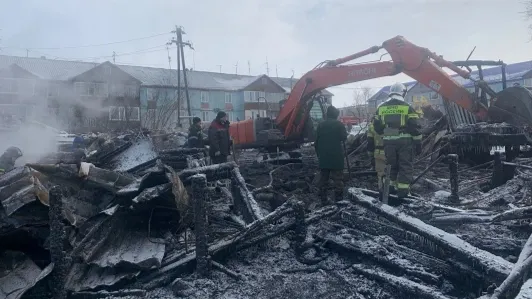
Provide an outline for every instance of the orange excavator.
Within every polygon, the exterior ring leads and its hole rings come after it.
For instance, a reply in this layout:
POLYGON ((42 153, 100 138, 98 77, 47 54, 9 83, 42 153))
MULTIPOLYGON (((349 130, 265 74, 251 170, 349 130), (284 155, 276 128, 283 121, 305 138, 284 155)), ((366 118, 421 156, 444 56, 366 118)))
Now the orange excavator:
POLYGON ((308 121, 310 111, 316 101, 323 109, 324 104, 320 97, 320 91, 329 87, 404 73, 441 95, 447 104, 457 106, 459 115, 469 114, 469 117, 461 117, 466 123, 487 122, 491 119, 500 122, 507 122, 514 126, 527 127, 532 126, 532 94, 522 87, 510 87, 497 94, 482 80, 475 80, 469 71, 463 69, 425 48, 417 46, 400 35, 386 41, 380 46, 375 46, 343 58, 323 62, 297 81, 275 120, 264 118, 250 119, 230 124, 230 132, 235 148, 265 148, 276 149, 295 146, 304 142, 313 141, 313 130, 312 121, 308 121), (391 57, 391 61, 382 61, 343 65, 345 63, 376 52, 384 48, 391 57), (475 92, 471 93, 442 69, 447 68, 464 78, 473 81, 475 85, 475 92))

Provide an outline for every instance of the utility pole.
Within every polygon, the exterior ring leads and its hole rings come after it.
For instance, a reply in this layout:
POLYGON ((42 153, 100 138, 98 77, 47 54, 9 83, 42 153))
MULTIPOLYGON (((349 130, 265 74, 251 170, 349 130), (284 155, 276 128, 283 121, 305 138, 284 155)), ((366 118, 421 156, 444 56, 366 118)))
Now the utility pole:
POLYGON ((170 56, 168 44, 166 46, 168 58, 169 66, 170 71, 171 69, 171 56, 170 56))
POLYGON ((266 64, 265 62, 266 68, 266 72, 269 77, 269 66, 267 56, 266 58, 266 64))
POLYGON ((248 59, 248 75, 251 75, 251 71, 250 62, 248 59))
POLYGON ((222 65, 217 65, 219 68, 219 73, 223 72, 222 71, 222 65))
POLYGON ((276 73, 276 77, 278 77, 278 69, 276 64, 275 69, 276 73))
POLYGON ((113 60, 113 64, 115 64, 116 54, 114 50, 112 56, 113 60))
POLYGON ((29 49, 26 49, 26 57, 29 57, 29 49))
POLYGON ((235 65, 235 75, 238 75, 238 61, 235 65))
MULTIPOLYGON (((185 34, 182 27, 176 25, 175 30, 171 33, 175 33, 176 37, 171 40, 167 45, 176 44, 177 52, 177 76, 178 108, 178 125, 182 124, 181 123, 181 80, 181 62, 183 66, 183 73, 185 89, 185 94, 187 105, 188 115, 191 116, 191 110, 189 94, 188 87, 188 82, 187 78, 185 60, 184 55, 183 46, 187 45, 190 49, 194 50, 190 42, 183 42, 182 35, 185 34)), ((189 121, 191 124, 192 119, 189 117, 189 121)))

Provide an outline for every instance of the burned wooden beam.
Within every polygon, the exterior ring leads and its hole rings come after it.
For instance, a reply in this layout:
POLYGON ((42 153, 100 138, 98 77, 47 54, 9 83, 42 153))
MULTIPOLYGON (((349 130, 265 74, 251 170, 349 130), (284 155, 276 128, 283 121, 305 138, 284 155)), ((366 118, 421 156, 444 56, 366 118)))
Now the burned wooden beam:
POLYGON ((487 279, 493 282, 498 283, 502 282, 509 274, 513 266, 513 264, 501 258, 483 250, 477 248, 457 237, 442 230, 424 223, 420 220, 407 215, 390 206, 381 204, 374 198, 364 195, 360 189, 350 187, 349 192, 350 199, 357 204, 380 216, 381 216, 394 223, 425 238, 446 250, 452 253, 454 257, 486 275, 487 279))
POLYGON ((178 173, 181 180, 185 183, 189 183, 190 177, 199 174, 205 174, 208 181, 214 181, 224 179, 230 179, 232 174, 231 173, 232 170, 238 166, 233 162, 228 162, 226 163, 217 164, 191 169, 186 169, 178 173))
POLYGON ((66 279, 70 266, 70 262, 64 247, 66 243, 66 234, 65 227, 63 223, 63 212, 62 193, 60 187, 56 186, 50 190, 50 200, 49 214, 50 228, 50 248, 51 262, 55 265, 52 271, 51 276, 52 283, 51 284, 52 292, 55 299, 67 299, 67 291, 65 287, 66 283, 66 279))
MULTIPOLYGON (((246 229, 238 234, 219 241, 209 246, 209 253, 213 259, 220 258, 255 245, 259 243, 287 232, 295 227, 295 219, 291 219, 278 225, 266 225, 265 223, 272 224, 292 211, 288 205, 283 205, 265 217, 248 225, 246 229)), ((196 254, 193 252, 188 254, 180 255, 174 262, 148 273, 144 276, 138 279, 134 285, 148 290, 168 284, 185 271, 190 271, 196 260, 196 254)), ((315 211, 305 218, 305 222, 307 225, 318 221, 334 214, 338 211, 337 207, 332 206, 315 211)))
POLYGON ((231 172, 232 176, 231 179, 231 191, 235 206, 239 211, 242 215, 245 221, 249 223, 260 219, 263 217, 260 208, 253 195, 248 189, 246 185, 245 181, 240 172, 238 168, 234 168, 231 172))
POLYGON ((207 187, 207 183, 206 176, 198 174, 192 177, 192 195, 194 199, 194 218, 195 246, 196 260, 197 258, 196 268, 198 273, 202 276, 206 277, 210 276, 210 266, 207 239, 208 241, 206 225, 207 218, 205 205, 207 199, 205 194, 207 187))
POLYGON ((449 168, 450 174, 450 179, 451 191, 450 200, 453 202, 458 202, 459 200, 459 193, 458 195, 459 187, 458 166, 458 155, 454 154, 449 154, 448 157, 449 168))
POLYGON ((405 278, 392 275, 385 272, 372 269, 360 264, 356 264, 351 267, 355 273, 360 274, 384 284, 389 285, 399 292, 404 293, 408 298, 431 299, 450 299, 450 297, 444 295, 437 289, 414 282, 405 278))

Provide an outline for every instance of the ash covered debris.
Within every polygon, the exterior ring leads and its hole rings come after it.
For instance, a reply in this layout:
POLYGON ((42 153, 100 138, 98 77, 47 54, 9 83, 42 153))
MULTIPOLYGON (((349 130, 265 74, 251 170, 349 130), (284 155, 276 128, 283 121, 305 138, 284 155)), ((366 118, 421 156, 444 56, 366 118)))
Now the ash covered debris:
POLYGON ((446 158, 434 164, 430 157, 447 154, 431 152, 439 133, 434 130, 425 144, 426 148, 416 163, 417 174, 424 172, 413 187, 413 195, 401 200, 390 194, 389 206, 379 203, 376 179, 366 155, 364 134, 352 135, 347 142, 352 173, 344 172, 349 190, 344 199, 335 205, 321 206, 316 193, 317 168, 312 147, 304 147, 296 154, 267 158, 255 151, 241 151, 236 162, 208 166, 204 150, 176 147, 143 135, 99 136, 87 139, 88 149, 82 157, 73 153, 56 153, 36 163, 16 168, 0 177, 0 265, 0 296, 7 298, 50 298, 60 293, 56 285, 59 280, 70 298, 442 298, 480 298, 500 294, 499 298, 526 298, 530 283, 528 279, 530 220, 532 216, 531 201, 532 159, 520 158, 472 166, 461 162, 458 166, 459 201, 450 201, 451 182, 446 158), (501 166, 503 173, 511 173, 497 188, 491 183, 501 166), (64 278, 60 274, 60 269, 68 269, 64 278), (206 216, 197 217, 195 209, 206 216))

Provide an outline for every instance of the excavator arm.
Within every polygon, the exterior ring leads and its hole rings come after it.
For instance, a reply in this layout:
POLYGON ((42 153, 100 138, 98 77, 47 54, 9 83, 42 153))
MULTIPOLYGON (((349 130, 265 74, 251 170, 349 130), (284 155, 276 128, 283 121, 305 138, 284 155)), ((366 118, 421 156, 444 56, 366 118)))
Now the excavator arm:
MULTIPOLYGON (((450 69, 464 78, 472 80, 470 73, 460 68, 425 48, 420 47, 408 41, 403 36, 398 36, 384 42, 381 47, 375 46, 361 52, 342 58, 327 62, 321 67, 315 68, 307 73, 295 84, 286 102, 282 108, 276 120, 277 127, 283 131, 286 138, 291 138, 301 134, 305 122, 308 117, 307 102, 314 95, 323 89, 334 86, 403 73, 411 77, 439 94, 444 98, 475 114, 478 119, 483 120, 487 118, 487 107, 482 104, 470 93, 443 70, 444 67, 450 69), (381 49, 385 49, 391 57, 392 61, 388 61, 349 65, 340 65, 366 55, 378 52, 381 49)), ((495 93, 485 84, 478 84, 481 89, 485 89, 490 94, 495 93)))

